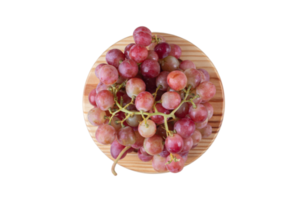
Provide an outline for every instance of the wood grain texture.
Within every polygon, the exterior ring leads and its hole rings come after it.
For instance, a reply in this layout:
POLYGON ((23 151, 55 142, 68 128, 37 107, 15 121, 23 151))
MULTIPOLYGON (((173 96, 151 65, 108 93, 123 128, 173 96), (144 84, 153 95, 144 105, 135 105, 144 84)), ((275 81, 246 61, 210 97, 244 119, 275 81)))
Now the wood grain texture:
MULTIPOLYGON (((163 35, 168 43, 172 43, 176 44, 180 46, 182 50, 182 54, 180 58, 183 60, 190 60, 194 62, 197 68, 202 68, 208 71, 211 77, 211 81, 216 87, 216 94, 213 99, 209 101, 214 108, 214 112, 213 117, 209 120, 209 124, 213 127, 213 134, 208 138, 202 139, 199 145, 195 148, 190 151, 187 161, 185 165, 188 165, 203 155, 211 145, 215 139, 220 129, 223 120, 225 103, 224 100, 224 93, 222 83, 219 75, 216 69, 213 64, 207 56, 197 47, 188 41, 184 39, 174 35, 162 33, 153 33, 163 35)), ((87 113, 93 106, 89 104, 88 97, 90 91, 96 87, 99 81, 94 73, 96 66, 101 63, 106 63, 105 56, 108 51, 115 48, 119 49, 123 51, 128 43, 134 43, 132 35, 123 39, 119 41, 107 49, 97 60, 90 71, 87 78, 84 89, 83 100, 83 111, 84 119, 90 135, 95 143, 101 150, 106 156, 113 160, 110 154, 110 145, 102 145, 97 142, 95 138, 95 132, 97 127, 90 124, 87 118, 87 113)), ((152 169, 152 162, 144 162, 140 161, 136 153, 129 153, 124 159, 119 161, 118 164, 131 170, 139 172, 148 173, 158 173, 152 169)))

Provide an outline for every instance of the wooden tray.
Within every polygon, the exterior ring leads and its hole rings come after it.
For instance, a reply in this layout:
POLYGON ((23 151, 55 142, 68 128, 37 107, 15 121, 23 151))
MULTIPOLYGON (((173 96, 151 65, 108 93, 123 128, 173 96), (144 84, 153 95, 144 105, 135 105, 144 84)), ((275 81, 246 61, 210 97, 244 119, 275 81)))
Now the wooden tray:
MULTIPOLYGON (((213 64, 207 56, 197 47, 188 41, 184 39, 174 35, 162 33, 153 33, 156 34, 163 35, 167 42, 171 44, 173 43, 180 46, 182 50, 182 54, 180 58, 183 60, 190 60, 194 62, 197 68, 202 68, 208 71, 210 75, 210 81, 213 82, 216 87, 216 94, 213 99, 209 101, 214 108, 214 112, 213 117, 209 120, 209 124, 213 127, 213 134, 208 138, 202 139, 199 145, 195 148, 190 151, 187 161, 185 165, 188 165, 197 159, 208 149, 215 139, 220 129, 222 122, 224 114, 224 108, 225 104, 224 99, 224 93, 222 83, 219 75, 216 69, 213 64)), ((88 96, 91 90, 95 88, 99 82, 94 72, 97 65, 101 63, 106 63, 105 56, 108 51, 115 48, 119 49, 124 52, 125 47, 130 43, 134 43, 133 37, 129 36, 119 41, 110 47, 97 59, 89 73, 85 84, 83 98, 83 111, 84 119, 90 135, 95 143, 101 150, 106 156, 113 160, 110 154, 110 145, 103 145, 99 144, 95 138, 95 132, 97 127, 90 124, 87 118, 87 114, 89 110, 94 107, 88 102, 88 96)), ((144 162, 140 161, 136 153, 129 153, 126 157, 118 162, 118 164, 131 170, 139 172, 148 173, 158 173, 152 167, 152 162, 144 162)))

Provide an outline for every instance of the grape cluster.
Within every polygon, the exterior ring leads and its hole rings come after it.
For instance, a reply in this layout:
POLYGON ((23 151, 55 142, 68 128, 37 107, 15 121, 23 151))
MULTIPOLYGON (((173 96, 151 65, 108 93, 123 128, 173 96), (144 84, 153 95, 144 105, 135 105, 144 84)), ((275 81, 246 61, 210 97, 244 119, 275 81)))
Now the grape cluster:
POLYGON ((106 63, 99 64, 94 71, 100 81, 98 85, 89 95, 89 101, 94 107, 88 112, 88 119, 91 124, 98 127, 95 134, 97 141, 105 146, 111 144, 110 152, 115 161, 111 171, 116 175, 114 168, 117 162, 131 152, 136 152, 140 160, 145 162, 152 161, 153 168, 158 172, 164 172, 168 171, 176 173, 182 170, 187 159, 189 151, 198 145, 202 138, 210 137, 213 128, 208 124, 208 120, 213 116, 213 108, 208 101, 216 94, 216 86, 211 82, 209 73, 203 69, 197 69, 194 63, 189 60, 180 61, 181 49, 178 45, 167 43, 162 35, 153 35, 147 27, 137 27, 133 33, 134 43, 128 44, 123 52, 118 49, 112 49, 106 53, 106 63))

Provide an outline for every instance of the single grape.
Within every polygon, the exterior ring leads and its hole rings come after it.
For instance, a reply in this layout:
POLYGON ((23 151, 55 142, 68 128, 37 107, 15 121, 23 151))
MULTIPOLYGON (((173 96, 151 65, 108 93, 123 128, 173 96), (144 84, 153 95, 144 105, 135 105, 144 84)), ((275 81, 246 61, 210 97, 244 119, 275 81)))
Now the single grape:
POLYGON ((196 67, 194 63, 192 61, 188 60, 185 60, 180 63, 179 68, 183 70, 184 71, 191 68, 196 69, 196 67))
POLYGON ((195 131, 191 137, 193 140, 193 144, 192 148, 196 146, 197 146, 197 144, 201 141, 202 137, 201 133, 199 132, 201 131, 196 130, 195 131))
POLYGON ((165 129, 160 126, 158 126, 156 132, 156 134, 162 137, 162 138, 166 138, 167 137, 165 129))
POLYGON ((108 64, 113 66, 117 68, 119 67, 120 61, 121 61, 125 60, 125 56, 121 50, 117 49, 111 49, 111 50, 107 52, 106 57, 106 61, 108 64))
POLYGON ((115 128, 110 125, 106 124, 101 124, 96 131, 95 136, 96 140, 101 144, 105 145, 110 144, 114 141, 116 134, 115 128))
POLYGON ((151 37, 156 41, 154 42, 152 42, 148 47, 149 50, 154 50, 155 46, 159 43, 165 42, 166 41, 164 37, 161 35, 156 35, 156 38, 155 36, 151 37))
POLYGON ((200 84, 196 89, 197 94, 199 95, 202 101, 208 101, 214 96, 216 92, 216 88, 214 84, 211 82, 204 82, 200 84))
POLYGON ((203 104, 207 109, 208 113, 208 119, 212 119, 211 118, 213 115, 214 110, 212 105, 208 102, 207 102, 203 104))
MULTIPOLYGON (((151 116, 151 118, 157 125, 165 123, 164 122, 164 117, 160 115, 153 115, 155 116, 151 116)), ((170 111, 164 108, 161 103, 157 103, 155 106, 155 107, 157 110, 157 112, 163 113, 165 114, 169 114, 170 112, 170 111)), ((151 113, 155 112, 154 108, 152 111, 151 109, 151 113)))
POLYGON ((148 111, 152 108, 154 103, 154 99, 152 94, 146 91, 142 91, 144 92, 140 92, 137 96, 135 100, 135 105, 137 109, 137 110, 142 111, 148 111))
POLYGON ((156 135, 152 135, 154 136, 145 139, 144 142, 144 148, 148 154, 152 155, 159 154, 163 149, 163 140, 160 136, 156 135))
POLYGON ((170 155, 170 152, 166 149, 165 144, 163 150, 163 151, 159 153, 159 155, 165 158, 170 155))
POLYGON ((146 154, 141 151, 143 151, 143 147, 141 147, 138 152, 138 156, 140 160, 144 162, 148 162, 148 161, 152 160, 153 156, 148 154, 147 152, 146 154))
MULTIPOLYGON (((112 144, 111 145, 110 150, 111 156, 115 159, 116 159, 125 147, 126 146, 124 146, 120 144, 119 144, 117 140, 114 140, 112 144)), ((120 159, 122 159, 126 156, 127 152, 125 152, 121 157, 120 159)))
POLYGON ((208 122, 208 118, 207 118, 202 122, 195 122, 196 129, 200 130, 200 129, 204 128, 207 124, 208 122))
POLYGON ((212 129, 211 125, 207 124, 207 126, 201 129, 200 132, 202 133, 202 137, 204 138, 208 138, 212 133, 212 129))
POLYGON ((132 127, 137 127, 139 125, 140 121, 141 121, 143 120, 141 116, 142 115, 135 115, 131 117, 130 117, 127 119, 126 120, 127 124, 132 127))
POLYGON ((145 82, 146 86, 146 90, 152 93, 154 93, 156 89, 155 80, 157 79, 148 77, 143 77, 143 81, 145 82))
POLYGON ((131 146, 131 147, 135 149, 141 149, 139 148, 143 147, 144 140, 145 138, 141 136, 137 130, 134 131, 136 139, 135 143, 131 146))
POLYGON ((130 59, 129 52, 132 46, 136 44, 135 43, 131 43, 127 45, 124 50, 124 54, 127 59, 130 59))
POLYGON ((168 56, 160 60, 159 61, 159 62, 163 71, 167 71, 172 72, 170 71, 178 70, 179 68, 180 63, 179 62, 176 57, 170 56, 168 56))
POLYGON ((160 72, 160 66, 158 62, 153 60, 145 60, 141 65, 140 70, 143 76, 145 77, 154 78, 158 76, 160 72))
POLYGON ((165 91, 166 91, 168 87, 167 78, 167 77, 170 72, 164 71, 162 71, 158 76, 156 79, 156 87, 159 87, 160 85, 160 90, 165 91))
POLYGON ((185 76, 186 74, 187 80, 187 85, 189 85, 193 87, 191 88, 196 88, 201 82, 201 75, 199 71, 195 69, 191 68, 184 71, 185 76))
POLYGON ((167 150, 171 153, 177 153, 182 151, 183 147, 183 141, 182 137, 178 134, 173 134, 173 136, 168 136, 165 141, 165 145, 167 150))
POLYGON ((169 56, 173 56, 177 58, 178 60, 180 57, 182 52, 180 47, 178 45, 174 44, 170 44, 171 50, 169 54, 169 56))
POLYGON ((182 158, 184 161, 185 162, 186 162, 188 158, 188 153, 190 152, 181 152, 183 153, 179 153, 179 154, 182 158))
POLYGON ((91 105, 96 106, 97 106, 96 103, 95 99, 96 97, 96 89, 93 89, 89 94, 88 98, 91 105))
POLYGON ((209 81, 210 80, 210 76, 208 72, 204 69, 197 69, 200 71, 205 75, 205 80, 204 78, 203 83, 205 81, 209 81))
POLYGON ((206 75, 202 72, 204 71, 198 70, 197 70, 200 74, 201 78, 201 82, 199 83, 205 82, 206 78, 206 75))
POLYGON ((174 128, 175 129, 177 134, 178 134, 183 138, 187 138, 189 137, 194 133, 195 129, 195 124, 191 119, 187 118, 183 118, 179 120, 175 123, 174 128))
POLYGON ((205 106, 201 104, 195 104, 196 106, 196 108, 192 108, 194 107, 191 105, 189 111, 189 115, 191 119, 195 122, 202 122, 207 118, 208 114, 207 110, 205 106))
POLYGON ((108 64, 104 63, 100 63, 102 64, 97 65, 95 69, 95 74, 98 79, 100 79, 100 77, 99 74, 100 76, 99 72, 101 67, 108 64))
POLYGON ((189 112, 189 104, 186 102, 182 104, 179 109, 175 112, 175 116, 179 118, 184 118, 189 112))
POLYGON ((106 65, 102 66, 99 73, 100 73, 100 81, 106 85, 111 85, 117 82, 118 78, 118 72, 116 68, 110 65, 106 65))
MULTIPOLYGON (((116 131, 118 131, 122 128, 121 123, 117 123, 117 121, 121 121, 120 120, 118 117, 114 116, 111 121, 111 126, 113 126, 114 127, 116 131)), ((106 120, 106 123, 110 122, 108 121, 110 120, 106 120)))
POLYGON ((124 61, 119 65, 119 69, 118 69, 121 76, 125 78, 132 78, 136 76, 138 72, 138 65, 132 60, 126 60, 124 61))
POLYGON ((192 137, 188 137, 188 138, 183 139, 183 148, 181 152, 180 152, 181 154, 186 153, 188 153, 192 147, 193 145, 193 141, 192 137))
POLYGON ((162 95, 161 99, 162 103, 162 105, 165 109, 172 110, 176 108, 180 105, 181 101, 181 99, 180 95, 176 92, 169 91, 171 92, 166 92, 162 95))
POLYGON ((171 48, 169 44, 165 42, 161 42, 163 43, 159 43, 155 46, 154 50, 158 55, 159 59, 162 59, 168 56, 171 50, 171 48))
POLYGON ((175 160, 171 161, 171 155, 168 156, 166 160, 167 163, 166 166, 169 171, 173 173, 177 173, 181 171, 184 167, 184 163, 185 163, 183 159, 180 155, 176 154, 172 154, 174 159, 175 158, 176 158, 176 162, 175 160))
POLYGON ((140 134, 142 136, 146 138, 153 137, 151 136, 155 135, 156 131, 156 124, 151 120, 144 121, 144 120, 140 122, 138 127, 138 131, 140 134))
POLYGON ((132 46, 129 52, 129 54, 130 58, 136 62, 137 63, 142 63, 148 56, 148 50, 146 48, 139 45, 136 45, 132 46))
POLYGON ((109 86, 106 85, 101 82, 100 81, 96 88, 96 91, 97 95, 100 91, 104 90, 108 90, 109 86))
POLYGON ((165 163, 166 165, 166 158, 159 155, 154 155, 152 161, 152 165, 154 170, 158 172, 167 172, 167 169, 165 163))
POLYGON ((132 98, 133 96, 137 96, 140 92, 142 92, 146 90, 146 86, 143 80, 142 80, 138 78, 131 78, 128 82, 127 80, 126 87, 126 92, 128 96, 132 98))
POLYGON ((95 107, 96 108, 93 108, 89 111, 87 116, 89 121, 93 126, 97 126, 101 125, 105 123, 105 119, 104 118, 106 115, 106 113, 99 108, 95 107))
POLYGON ((185 88, 187 84, 187 78, 185 74, 183 72, 179 71, 172 71, 172 73, 171 71, 167 77, 167 81, 169 86, 173 89, 177 91, 181 90, 185 88))
POLYGON ((125 146, 129 146, 133 145, 136 141, 136 137, 134 132, 133 131, 131 127, 128 126, 126 127, 121 128, 117 134, 117 139, 119 143, 125 146))
POLYGON ((153 33, 149 30, 149 28, 143 26, 139 26, 141 27, 138 27, 134 30, 133 35, 134 35, 139 32, 145 32, 151 34, 153 33))
POLYGON ((157 53, 153 50, 148 50, 148 55, 147 59, 151 60, 158 61, 159 58, 158 57, 157 53))
POLYGON ((152 36, 151 32, 150 34, 147 32, 140 31, 140 32, 135 33, 133 36, 135 43, 138 45, 145 47, 151 44, 152 40, 152 36))
POLYGON ((101 110, 105 111, 108 110, 108 109, 113 107, 115 103, 114 100, 113 94, 109 91, 107 90, 103 90, 99 92, 96 96, 96 100, 97 108, 98 106, 101 110))

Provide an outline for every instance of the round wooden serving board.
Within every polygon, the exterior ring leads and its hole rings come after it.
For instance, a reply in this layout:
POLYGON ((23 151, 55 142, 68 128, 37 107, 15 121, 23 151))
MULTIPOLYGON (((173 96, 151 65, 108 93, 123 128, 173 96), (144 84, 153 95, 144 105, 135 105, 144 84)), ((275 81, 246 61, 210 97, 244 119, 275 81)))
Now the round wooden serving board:
MULTIPOLYGON (((202 139, 197 147, 191 150, 189 153, 187 161, 184 165, 188 165, 197 159, 208 149, 215 139, 220 129, 224 114, 224 108, 225 104, 224 99, 224 93, 222 83, 219 74, 211 61, 200 49, 188 41, 184 39, 174 35, 162 33, 152 33, 162 35, 166 40, 166 42, 176 44, 180 46, 182 50, 181 60, 190 60, 194 62, 197 68, 202 68, 208 71, 210 75, 210 80, 216 87, 216 95, 209 101, 214 109, 213 117, 209 120, 209 124, 213 127, 213 134, 208 138, 202 139)), ((83 98, 83 113, 86 125, 90 135, 95 143, 107 157, 113 160, 110 154, 110 145, 100 145, 95 138, 95 132, 97 127, 90 124, 87 118, 88 111, 94 107, 89 103, 88 96, 91 90, 96 88, 99 81, 95 75, 94 71, 96 66, 101 63, 106 63, 105 56, 109 50, 116 48, 124 51, 125 47, 130 43, 134 43, 133 37, 129 36, 119 41, 110 47, 97 59, 89 73, 85 84, 83 98)), ((144 162, 140 161, 136 153, 129 153, 126 157, 118 162, 119 165, 134 171, 146 173, 158 173, 152 167, 152 162, 144 162)), ((111 171, 109 167, 107 171, 111 171)))

